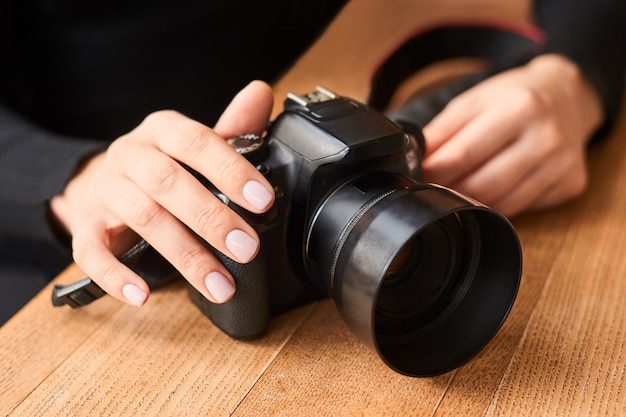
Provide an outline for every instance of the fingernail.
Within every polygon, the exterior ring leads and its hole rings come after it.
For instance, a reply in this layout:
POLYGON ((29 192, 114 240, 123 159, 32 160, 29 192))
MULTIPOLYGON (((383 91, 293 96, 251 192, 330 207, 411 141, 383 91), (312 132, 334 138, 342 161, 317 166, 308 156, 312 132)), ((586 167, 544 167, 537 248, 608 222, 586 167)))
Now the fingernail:
POLYGON ((145 302, 147 298, 147 293, 135 285, 133 284, 128 284, 123 287, 123 294, 128 301, 132 304, 136 306, 142 306, 145 302))
POLYGON ((254 180, 251 180, 244 185, 243 191, 243 195, 246 200, 254 207, 258 210, 262 210, 266 209, 273 199, 273 193, 260 183, 254 180))
POLYGON ((246 233, 240 230, 235 229, 228 234, 226 238, 226 245, 229 251, 236 256, 238 261, 245 263, 251 260, 256 253, 259 245, 257 241, 246 233))
POLYGON ((207 289, 217 302, 221 303, 226 301, 232 297, 235 291, 235 287, 230 279, 218 272, 212 272, 206 277, 205 282, 207 289))

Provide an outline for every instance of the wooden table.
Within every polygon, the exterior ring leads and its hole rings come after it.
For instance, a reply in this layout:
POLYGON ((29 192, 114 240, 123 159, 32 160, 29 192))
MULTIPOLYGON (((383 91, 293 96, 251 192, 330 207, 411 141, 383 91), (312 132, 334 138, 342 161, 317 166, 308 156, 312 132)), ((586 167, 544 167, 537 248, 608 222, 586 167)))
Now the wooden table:
MULTIPOLYGON (((400 416, 605 416, 626 415, 626 145, 626 113, 610 139, 592 150, 590 157, 591 183, 583 198, 554 210, 522 216, 514 220, 523 246, 524 272, 519 295, 510 316, 492 342, 474 360, 456 370, 434 378, 407 378, 390 370, 349 331, 329 299, 296 309, 273 320, 268 336, 255 342, 236 342, 220 332, 191 303, 181 282, 154 292, 146 306, 138 310, 106 297, 80 310, 51 307, 49 286, 0 330, 0 416, 79 416, 83 415, 138 416, 174 415, 297 416, 381 415, 400 416)), ((83 277, 75 266, 71 266, 54 281, 68 283, 83 277)), ((349 94, 358 94, 359 83, 346 86, 349 94)), ((276 91, 290 87, 286 81, 276 91)))

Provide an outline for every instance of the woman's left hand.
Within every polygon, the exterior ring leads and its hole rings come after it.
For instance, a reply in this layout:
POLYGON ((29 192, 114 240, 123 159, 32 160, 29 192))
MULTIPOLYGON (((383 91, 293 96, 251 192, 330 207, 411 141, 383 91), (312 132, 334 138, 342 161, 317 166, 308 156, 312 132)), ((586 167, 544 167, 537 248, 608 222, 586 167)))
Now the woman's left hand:
POLYGON ((528 210, 535 210, 553 206, 579 196, 585 190, 588 180, 586 161, 587 142, 603 120, 603 111, 598 95, 574 63, 559 55, 540 55, 524 66, 495 75, 458 96, 423 129, 428 149, 422 164, 426 181, 445 185, 471 197, 509 216, 528 210))

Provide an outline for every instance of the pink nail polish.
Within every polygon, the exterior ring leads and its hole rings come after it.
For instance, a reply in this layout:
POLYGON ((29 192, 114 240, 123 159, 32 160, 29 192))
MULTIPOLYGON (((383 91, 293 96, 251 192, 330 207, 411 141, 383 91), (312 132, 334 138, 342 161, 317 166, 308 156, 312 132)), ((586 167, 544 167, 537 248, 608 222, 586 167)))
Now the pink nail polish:
POLYGON ((210 294, 211 294, 219 304, 226 301, 232 297, 235 291, 235 287, 230 279, 225 276, 219 272, 212 272, 206 277, 205 281, 205 285, 210 294))
POLYGON ((226 245, 229 251, 236 257, 238 262, 245 263, 249 261, 253 258, 257 251, 259 244, 256 240, 241 230, 235 229, 228 234, 226 238, 226 245))
POLYGON ((246 200, 254 207, 258 210, 263 210, 267 208, 273 199, 273 193, 260 183, 256 181, 252 180, 245 184, 243 191, 243 195, 246 200))
POLYGON ((135 285, 133 284, 128 284, 123 287, 122 291, 125 298, 132 304, 136 306, 142 306, 145 302, 147 298, 147 293, 135 285))

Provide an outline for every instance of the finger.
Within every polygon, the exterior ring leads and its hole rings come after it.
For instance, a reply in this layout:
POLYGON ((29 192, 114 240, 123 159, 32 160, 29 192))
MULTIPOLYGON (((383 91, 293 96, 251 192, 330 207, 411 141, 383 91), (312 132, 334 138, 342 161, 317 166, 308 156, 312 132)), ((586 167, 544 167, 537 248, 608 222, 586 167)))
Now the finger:
MULTIPOLYGON (((143 156, 150 164, 128 164, 127 177, 144 193, 158 204, 148 201, 136 201, 137 207, 147 207, 152 204, 159 211, 162 207, 221 252, 240 263, 246 263, 256 256, 259 244, 259 239, 254 229, 218 199, 177 162, 153 148, 143 148, 143 156)), ((128 225, 146 237, 146 231, 136 222, 128 225)), ((119 202, 120 207, 116 210, 123 210, 128 201, 119 202)), ((127 152, 125 158, 132 158, 133 152, 127 152)))
POLYGON ((100 287, 113 297, 119 300, 135 306, 141 306, 146 302, 150 291, 148 285, 136 274, 120 262, 112 253, 105 225, 98 222, 89 222, 81 225, 78 232, 72 238, 73 256, 75 261, 85 273, 98 283, 100 287))
POLYGON ((145 126, 141 133, 146 143, 152 142, 163 152, 193 168, 207 179, 234 202, 250 211, 258 213, 265 211, 273 204, 274 197, 273 188, 260 172, 253 167, 243 156, 239 154, 220 136, 215 131, 176 112, 161 112, 153 114, 146 119, 145 126))
POLYGON ((261 81, 253 81, 240 92, 236 95, 221 116, 214 128, 215 132, 224 138, 228 138, 248 133, 253 133, 260 134, 267 128, 273 105, 274 96, 270 86, 261 81))
POLYGON ((485 204, 490 205, 512 191, 536 166, 545 162, 549 149, 536 142, 535 138, 540 137, 534 128, 530 132, 525 132, 523 136, 506 147, 468 175, 457 182, 451 183, 450 187, 460 192, 470 196, 485 204))
POLYGON ((437 151, 424 160, 423 167, 426 176, 434 182, 445 184, 450 184, 457 181, 470 173, 480 165, 484 163, 516 139, 520 133, 524 131, 525 125, 532 111, 524 105, 519 103, 514 106, 491 106, 466 125, 452 138, 441 146, 437 151))
MULTIPOLYGON (((118 215, 123 222, 138 233, 147 241, 166 259, 199 291, 208 299, 215 302, 223 302, 231 298, 235 290, 234 281, 226 269, 202 244, 199 240, 170 213, 144 193, 131 180, 118 183, 118 192, 108 200, 108 206, 110 210, 118 215)), ((248 236, 249 241, 244 243, 253 245, 252 249, 247 248, 252 254, 246 255, 252 258, 258 249, 258 243, 248 236)), ((226 206, 213 197, 215 206, 229 210, 226 206)), ((240 238, 241 231, 235 231, 235 239, 240 238)), ((231 238, 232 232, 225 239, 231 238)), ((220 246, 225 247, 224 242, 220 246)))
POLYGON ((525 210, 538 210, 556 206, 581 195, 587 187, 588 181, 588 172, 584 161, 579 159, 575 156, 569 156, 563 158, 552 160, 550 164, 544 164, 530 172, 519 185, 513 188, 511 193, 504 195, 494 204, 494 208, 501 210, 511 217, 525 210))
POLYGON ((545 174, 542 169, 537 169, 532 171, 518 183, 511 187, 511 192, 503 195, 499 200, 493 202, 490 206, 504 215, 508 217, 512 217, 530 208, 535 202, 540 200, 553 185, 553 181, 545 182, 545 174))
POLYGON ((473 101, 470 96, 463 95, 455 98, 449 102, 439 114, 438 114, 424 127, 423 132, 426 142, 426 148, 425 159, 435 152, 445 143, 453 137, 470 121, 475 117, 477 110, 477 106, 473 105, 473 101))
POLYGON ((544 192, 534 201, 528 205, 527 210, 532 211, 537 211, 555 207, 580 196, 581 193, 570 193, 564 190, 558 183, 554 183, 552 187, 549 188, 544 192))

